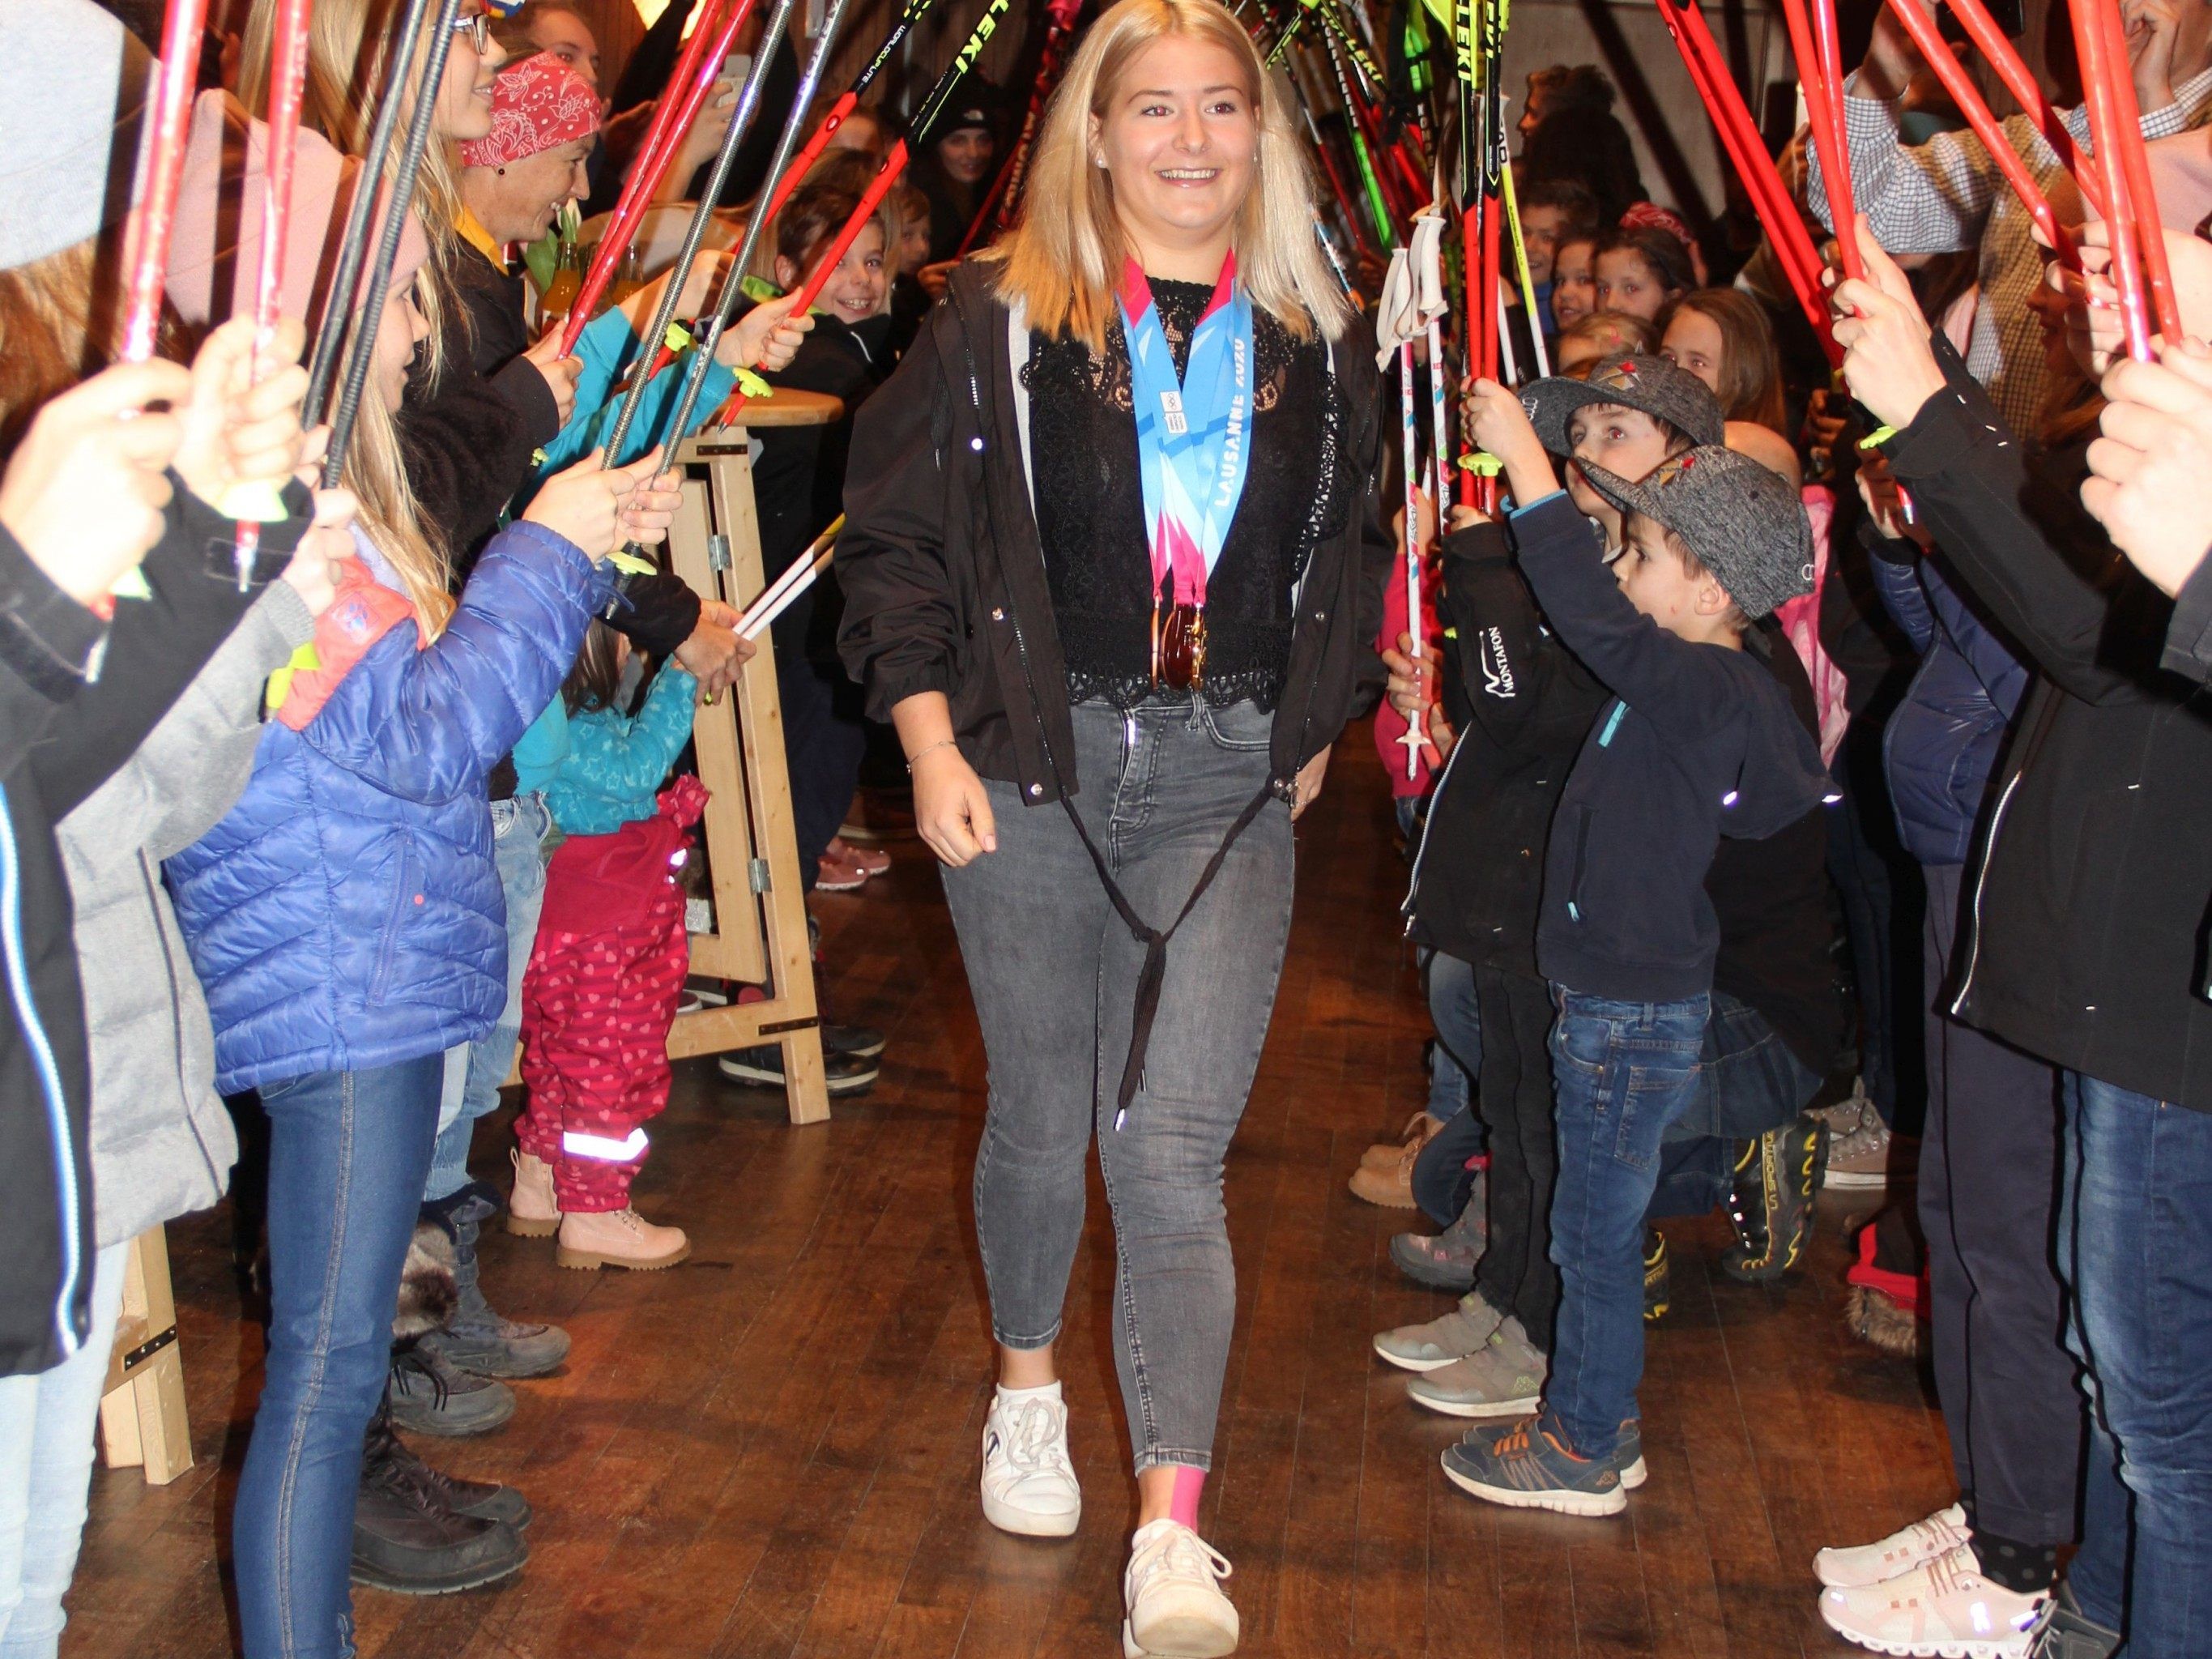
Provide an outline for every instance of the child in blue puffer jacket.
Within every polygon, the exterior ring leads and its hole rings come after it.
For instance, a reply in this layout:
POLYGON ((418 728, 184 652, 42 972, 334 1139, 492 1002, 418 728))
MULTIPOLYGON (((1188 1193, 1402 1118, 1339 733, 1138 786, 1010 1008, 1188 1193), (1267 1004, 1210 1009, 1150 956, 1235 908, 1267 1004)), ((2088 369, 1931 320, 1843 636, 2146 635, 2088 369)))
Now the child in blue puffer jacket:
POLYGON ((672 659, 662 665, 635 714, 624 714, 619 688, 630 651, 626 637, 596 622, 573 673, 516 759, 524 787, 543 787, 554 820, 567 833, 548 867, 544 908, 522 990, 522 1071, 529 1106, 519 1120, 508 1230, 526 1237, 559 1236, 556 1261, 564 1267, 659 1269, 681 1262, 691 1248, 682 1229, 647 1223, 630 1203, 629 1188, 648 1146, 642 1124, 665 1108, 671 1078, 665 1045, 689 963, 684 895, 677 878, 689 854, 686 830, 699 819, 707 793, 694 775, 659 787, 691 736, 696 679, 672 659))
MULTIPOLYGON (((542 489, 526 518, 492 540, 456 603, 398 465, 394 420, 416 348, 430 332, 412 295, 425 244, 410 226, 375 338, 375 365, 343 474, 362 509, 336 556, 348 574, 317 626, 313 659, 277 678, 246 793, 212 831, 165 864, 179 919, 213 1020, 218 1087, 258 1092, 270 1124, 268 1216, 271 1304, 264 1389, 234 1512, 234 1546, 245 1652, 325 1659, 350 1650, 348 1576, 364 1436, 385 1386, 397 1289, 433 1151, 446 1048, 485 1035, 505 1000, 507 940, 486 778, 560 684, 591 618, 611 592, 604 556, 626 539, 659 540, 680 499, 653 453, 623 471, 589 458, 542 489)), ((489 1561, 514 1546, 503 1521, 465 1542, 489 1561)))

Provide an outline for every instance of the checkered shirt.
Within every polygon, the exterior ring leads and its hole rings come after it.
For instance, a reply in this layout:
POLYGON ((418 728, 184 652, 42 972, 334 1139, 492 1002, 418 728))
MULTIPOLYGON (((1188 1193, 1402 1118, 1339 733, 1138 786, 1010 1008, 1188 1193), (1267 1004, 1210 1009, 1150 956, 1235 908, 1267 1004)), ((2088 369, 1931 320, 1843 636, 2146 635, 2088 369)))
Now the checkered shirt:
MULTIPOLYGON (((1980 290, 1966 362, 2015 433, 2030 435, 2038 428, 2049 386, 2039 326, 2027 304, 2043 270, 2031 219, 1981 142, 1969 129, 1942 133, 1918 147, 1901 143, 1895 105, 1846 93, 1844 103, 1855 199, 1880 242, 1892 252, 1948 252, 1978 245, 1980 290)), ((2140 129, 2148 141, 2186 131, 2212 94, 2212 69, 2182 82, 2172 104, 2142 116, 2140 129)), ((2047 191, 2063 173, 2055 152, 2025 115, 2014 115, 2001 126, 2039 186, 2047 191)), ((1808 145, 1809 204, 1825 226, 1831 221, 1816 147, 1808 145)), ((2086 112, 2078 107, 2063 112, 2067 125, 2085 154, 2091 149, 2086 112)))

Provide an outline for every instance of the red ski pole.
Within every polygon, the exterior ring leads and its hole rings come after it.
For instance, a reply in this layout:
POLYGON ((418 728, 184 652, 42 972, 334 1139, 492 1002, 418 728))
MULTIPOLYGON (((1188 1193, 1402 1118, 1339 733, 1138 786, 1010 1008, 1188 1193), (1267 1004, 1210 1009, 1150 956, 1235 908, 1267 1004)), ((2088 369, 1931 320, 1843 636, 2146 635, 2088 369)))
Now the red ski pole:
MULTIPOLYGON (((1864 278, 1864 268, 1855 239, 1856 208, 1851 188, 1847 149, 1840 110, 1831 100, 1830 67, 1816 33, 1818 16, 1826 15, 1826 40, 1832 47, 1834 27, 1832 9, 1821 0, 1812 0, 1812 17, 1808 17, 1807 0, 1781 0, 1808 110, 1812 136, 1820 164, 1843 270, 1848 277, 1864 278)), ((1835 82, 1838 103, 1840 100, 1840 76, 1835 82)))
POLYGON ((2087 164, 2066 124, 2051 105, 2036 78, 1980 0, 1946 0, 1978 52, 1987 60, 2075 181, 2087 206, 2101 216, 2105 214, 2104 195, 2098 185, 2094 167, 2087 164))
MULTIPOLYGON (((910 137, 896 141, 836 239, 803 285, 792 314, 803 314, 811 307, 819 293, 906 167, 910 157, 909 143, 921 145, 945 112, 957 87, 1012 5, 1012 0, 993 0, 950 65, 926 96, 913 121, 910 137)), ((733 394, 719 417, 719 424, 728 424, 746 401, 742 391, 733 394)))
POLYGON ((2112 253, 2112 276, 2118 291, 2129 354, 2142 362, 2152 357, 2150 310, 2146 295, 2145 265, 2137 209, 2124 155, 2130 142, 2140 149, 2140 131, 2123 129, 2116 79, 2124 77, 2124 54, 2115 47, 2117 29, 2107 31, 2095 0, 2076 0, 2070 10, 2097 168, 2106 197, 2112 253))
POLYGON ((1913 0, 1898 0, 1890 9, 1908 32, 1920 52, 2047 240, 2067 265, 2078 270, 2078 252, 2072 237, 2057 221, 2047 198, 2007 137, 1970 75, 1943 40, 1936 21, 1913 0))
MULTIPOLYGON (((260 356, 272 344, 280 319, 291 191, 309 42, 308 36, 312 0, 276 0, 266 125, 267 149, 260 227, 261 252, 256 285, 253 379, 260 379, 260 356)), ((286 516, 279 487, 264 482, 261 486, 236 489, 226 493, 221 509, 237 521, 234 555, 239 589, 248 589, 258 547, 260 523, 278 521, 286 516)))
POLYGON ((563 356, 571 354, 636 234, 653 198, 682 149, 755 2, 738 0, 716 28, 696 27, 620 197, 613 216, 595 251, 592 263, 563 324, 561 349, 563 356))
POLYGON ((2139 252, 2160 333, 2170 342, 2182 337, 2177 299, 2163 237, 2163 226, 2141 137, 2141 114, 2131 75, 2128 71, 2124 30, 2117 5, 2090 3, 2102 22, 2112 76, 2109 92, 2119 137, 2118 155, 2136 219, 2139 252))
POLYGON ((170 0, 165 20, 161 52, 147 108, 145 142, 150 159, 144 192, 133 214, 123 359, 142 362, 153 356, 159 327, 161 306, 205 21, 206 0, 170 0))
POLYGON ((773 219, 805 175, 825 152, 834 135, 857 107, 860 100, 908 37, 913 27, 927 12, 933 0, 908 0, 908 5, 872 58, 835 103, 776 184, 765 213, 773 219))

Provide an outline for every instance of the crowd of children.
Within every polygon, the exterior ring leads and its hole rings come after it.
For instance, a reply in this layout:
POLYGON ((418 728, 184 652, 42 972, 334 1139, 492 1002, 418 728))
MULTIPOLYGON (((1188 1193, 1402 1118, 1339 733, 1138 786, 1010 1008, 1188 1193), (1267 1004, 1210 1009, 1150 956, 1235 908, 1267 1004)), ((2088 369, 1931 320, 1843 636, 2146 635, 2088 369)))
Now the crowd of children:
MULTIPOLYGON (((1018 235, 1011 264, 964 266, 1012 133, 988 86, 968 83, 901 186, 860 218, 894 129, 861 107, 763 227, 751 269, 693 265, 675 309, 750 295, 709 360, 641 339, 672 277, 656 271, 562 349, 527 252, 560 241, 569 203, 605 206, 635 159, 690 9, 675 5, 633 56, 619 96, 602 100, 598 41, 566 0, 460 1, 387 291, 331 292, 333 252, 370 146, 358 87, 382 83, 391 0, 319 0, 283 246, 265 252, 269 0, 243 5, 191 107, 157 340, 126 342, 147 46, 94 0, 11 0, 0 12, 0 1652, 52 1654, 63 1624, 130 1240, 223 1195, 246 1146, 236 1199, 269 1328, 264 1384, 232 1522, 246 1654, 351 1652, 349 1581, 420 1594, 495 1583, 527 1558, 522 1494, 438 1472, 397 1431, 470 1435, 515 1411, 514 1383, 556 1369, 568 1338, 507 1314, 482 1270, 482 1230, 502 1215, 566 1267, 655 1270, 691 1249, 634 1204, 679 1009, 740 988, 688 983, 698 711, 752 658, 730 607, 612 555, 665 538, 682 498, 665 428, 695 368, 698 425, 750 371, 840 401, 835 422, 757 435, 757 506, 771 579, 810 550, 846 501, 858 447, 904 444, 852 497, 875 519, 773 625, 799 855, 809 890, 853 890, 889 861, 848 824, 872 744, 887 741, 848 670, 926 656, 895 703, 926 771, 1004 763, 923 829, 964 934, 1010 959, 1028 921, 988 888, 1069 746, 1153 745, 1234 771, 1188 916, 1246 830, 1241 855, 1279 875, 1241 920, 1289 918, 1288 823, 1319 788, 1331 732, 1273 744, 1285 661, 1340 607, 1309 677, 1347 704, 1357 677, 1343 631, 1378 638, 1410 878, 1404 918, 1437 1031, 1425 1109, 1350 1176, 1367 1200, 1426 1213, 1391 1258, 1448 1309, 1376 1335, 1414 1404, 1474 1425, 1442 1455, 1450 1486, 1483 1502, 1602 1517, 1647 1480, 1639 1402, 1645 1328, 1668 1310, 1660 1223, 1725 1209, 1747 1283, 1802 1270, 1822 1186, 1911 1188, 1908 1342, 1924 1346, 1957 1477, 1958 1501, 1870 1542, 1844 1539, 1808 1565, 1820 1618, 1875 1651, 1950 1659, 2196 1659, 2212 1650, 2212 3, 2126 0, 2129 71, 2188 338, 2119 352, 2101 226, 2082 230, 2081 270, 2054 262, 1887 12, 1842 90, 1858 224, 1827 224, 1819 155, 1799 182, 1808 222, 1851 242, 1865 275, 1835 283, 1838 386, 1771 260, 1648 200, 1610 88, 1588 64, 1530 76, 1517 167, 1529 287, 1508 283, 1514 384, 1468 377, 1458 389, 1464 447, 1494 459, 1496 511, 1448 506, 1418 623, 1384 608, 1346 386, 1373 389, 1328 301, 1289 330, 1268 311, 1259 465, 1278 487, 1239 521, 1245 563, 1272 573, 1217 608, 1213 677, 1162 712, 1156 567, 1149 700, 1107 571, 1149 477, 1119 464, 1139 374, 1127 331, 1164 314, 1162 356, 1240 313, 1237 254, 1215 286, 1139 266, 1110 328, 1064 318, 988 348, 971 448, 1045 434, 1023 510, 1023 472, 981 462, 969 512, 1044 549, 1025 602, 1097 623, 1062 672, 1082 720, 1019 723, 958 689, 962 674, 1006 673, 1038 695, 1020 631, 942 640, 948 564, 882 529, 920 518, 900 489, 951 501, 945 378, 968 313, 1071 304, 1036 265, 1043 234, 1018 235), (304 409, 311 340, 374 331, 343 464, 324 487, 327 434, 304 409), (518 1064, 525 1101, 504 1192, 471 1170, 476 1131, 518 1064), (285 515, 241 535, 241 490, 280 495, 285 515), (283 324, 257 329, 265 264, 283 324), (1297 615, 1318 559, 1334 595, 1297 615)), ((1177 1162, 1146 1139, 1153 1009, 1138 990, 1121 1173, 1208 1211, 1136 1237, 1125 1317, 1204 1362, 1159 1367, 1188 1445, 1133 1421, 1149 1543, 1128 1581, 1184 1575, 1224 1606, 1224 1565, 1194 1531, 1232 1311, 1218 1156, 1234 1130, 1225 1070, 1197 1064, 1218 1148, 1177 1162)), ((986 1437, 986 1510, 1012 1531, 1065 1533, 1081 1517, 1050 1352, 1052 1275, 989 1261, 1026 1307, 986 1437)), ((1079 848, 1032 876, 1165 957, 1070 805, 1079 848)), ((1026 1165, 976 1185, 1003 1243, 1071 1213, 1026 1165)), ((1020 1028, 1042 982, 971 966, 988 1031, 1020 1028)), ((878 1075, 881 1035, 823 1030, 832 1092, 878 1075)), ((2062 206, 2074 204, 2046 135, 2027 115, 2006 137, 2062 206)), ((1168 33, 1234 29, 1211 0, 1141 0, 1168 33)), ((713 121, 681 141, 667 199, 683 201, 720 138, 713 121)), ((1263 1030, 1273 981, 1256 969, 1210 988, 1263 1030)), ((1130 163, 1063 143, 1052 189, 1130 163)), ((720 1059, 744 1083, 781 1083, 776 1049, 720 1059)), ((738 223, 767 184, 764 148, 736 170, 738 223)))
MULTIPOLYGON (((1480 1423, 1443 1460, 1453 1484, 1493 1503, 1607 1515, 1645 1478, 1635 1397, 1643 1323, 1667 1309, 1664 1218, 1728 1209, 1737 1238, 1721 1265, 1754 1281, 1800 1264, 1820 1188, 1900 1186, 1922 1277, 1911 1297, 1948 1433, 1960 1499, 1889 1537, 1820 1552, 1819 1613, 1836 1633, 1881 1653, 2070 1659, 2199 1651, 2205 1510, 2202 1284, 2212 1258, 2195 1222, 2206 1112, 2189 1035, 2207 1018, 2197 945, 2212 890, 2195 829, 2203 726, 2191 587, 2204 552, 2205 356, 2192 337, 2148 364, 2123 360, 2097 224, 2084 276, 2066 277, 1887 12, 1844 99, 1868 279, 1833 289, 1846 404, 1796 369, 1810 338, 1753 261, 1734 287, 1704 287, 1707 247, 1632 203, 1608 223, 1548 147, 1544 182, 1523 186, 1522 228, 1559 379, 1463 387, 1467 443, 1501 459, 1510 510, 1498 520, 1458 507, 1438 549, 1425 648, 1391 624, 1390 733, 1418 723, 1435 770, 1425 801, 1410 800, 1408 929, 1421 950, 1442 1066, 1470 1080, 1479 1128, 1456 1130, 1439 1090, 1403 1146, 1371 1148, 1352 1190, 1449 1224, 1392 1241, 1408 1277, 1462 1295, 1440 1317, 1375 1338, 1419 1406, 1480 1423), (1475 1018, 1442 994, 1472 971, 1475 1018), (1917 143, 1899 131, 1911 82, 1917 143)), ((2197 112, 2212 88, 2212 11, 2191 4, 2131 21, 2129 52, 2187 328, 2198 327, 2205 167, 2197 112)), ((2047 187, 2061 170, 2044 138, 2019 116, 2005 130, 2047 187)), ((1826 207, 1813 155, 1808 218, 1826 207)))

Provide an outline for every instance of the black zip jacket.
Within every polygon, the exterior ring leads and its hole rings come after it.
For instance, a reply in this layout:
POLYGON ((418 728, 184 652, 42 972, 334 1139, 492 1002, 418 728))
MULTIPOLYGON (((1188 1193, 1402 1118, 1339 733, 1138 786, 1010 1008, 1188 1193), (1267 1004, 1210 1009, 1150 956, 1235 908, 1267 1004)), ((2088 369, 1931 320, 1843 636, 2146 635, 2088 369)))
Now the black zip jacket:
MULTIPOLYGON (((924 690, 947 694, 961 751, 982 776, 1017 782, 1032 805, 1077 792, 1065 674, 1025 467, 1021 410, 1012 382, 1009 311, 991 292, 988 268, 970 260, 956 269, 948 294, 893 375, 857 416, 845 495, 848 521, 835 556, 846 607, 838 643, 848 670, 866 687, 870 714, 887 720, 897 702, 924 690)), ((1377 383, 1370 340, 1356 329, 1335 344, 1334 369, 1346 404, 1346 444, 1339 457, 1364 505, 1315 548, 1302 584, 1284 694, 1273 719, 1271 763, 1276 793, 1286 799, 1298 768, 1333 743, 1382 671, 1372 643, 1381 626, 1382 583, 1394 556, 1378 491, 1377 383)))
POLYGON ((1637 611, 1591 550, 1588 524, 1563 490, 1514 514, 1509 524, 1527 580, 1559 636, 1613 696, 1583 745, 1563 791, 1548 852, 1537 933, 1538 963, 1547 979, 1578 993, 1632 1002, 1680 1001, 1712 988, 1720 925, 1705 885, 1722 836, 1750 840, 1773 835, 1805 817, 1831 789, 1815 744, 1765 663, 1752 652, 1683 641, 1637 611))
POLYGON ((1973 926, 1954 1000, 1954 1012, 2021 1048, 2100 1080, 2200 1110, 2212 1110, 2212 1009, 2203 999, 2205 927, 2212 889, 2212 710, 2199 686, 2160 665, 2174 605, 2128 565, 2078 503, 2086 443, 2030 458, 1939 335, 1936 348, 1950 381, 1885 448, 1949 564, 2040 672, 2004 758, 1971 913, 1973 926))
MULTIPOLYGON (((52 828, 125 762, 259 596, 258 585, 241 592, 228 564, 235 526, 198 501, 174 476, 164 537, 142 565, 151 599, 122 599, 108 628, 51 584, 4 529, 0 532, 0 774, 15 901, 11 915, 0 906, 0 1376, 34 1373, 58 1364, 87 1333, 95 1233, 88 1139, 88 1063, 70 897, 52 828), (59 1085, 59 1121, 53 1115, 50 1084, 59 1085)), ((264 527, 258 580, 281 568, 305 525, 307 498, 296 487, 287 494, 295 520, 264 527)))
MULTIPOLYGON (((1547 629, 1511 555, 1504 526, 1493 522, 1448 534, 1443 548, 1443 588, 1437 607, 1449 631, 1449 669, 1443 684, 1443 705, 1457 738, 1432 799, 1407 902, 1416 939, 1462 960, 1536 977, 1535 933, 1550 827, 1570 769, 1608 694, 1547 629)), ((1588 555, 1595 562, 1600 545, 1585 526, 1588 555)))
MULTIPOLYGON (((1533 598, 1511 560, 1504 526, 1491 524, 1450 534, 1443 545, 1444 591, 1437 607, 1451 635, 1443 696, 1459 738, 1432 801, 1407 902, 1419 941, 1464 959, 1535 977, 1535 934, 1551 823, 1571 767, 1609 695, 1542 624, 1533 598)), ((1842 1008, 1832 971, 1826 871, 1826 823, 1814 811, 1764 840, 1722 839, 1704 883, 1720 929, 1713 986, 1754 1008, 1809 1066, 1824 1073, 1833 1065, 1842 1040, 1842 1008)), ((1766 629, 1766 666, 1808 735, 1818 730, 1813 690, 1795 651, 1778 630, 1766 629)))

